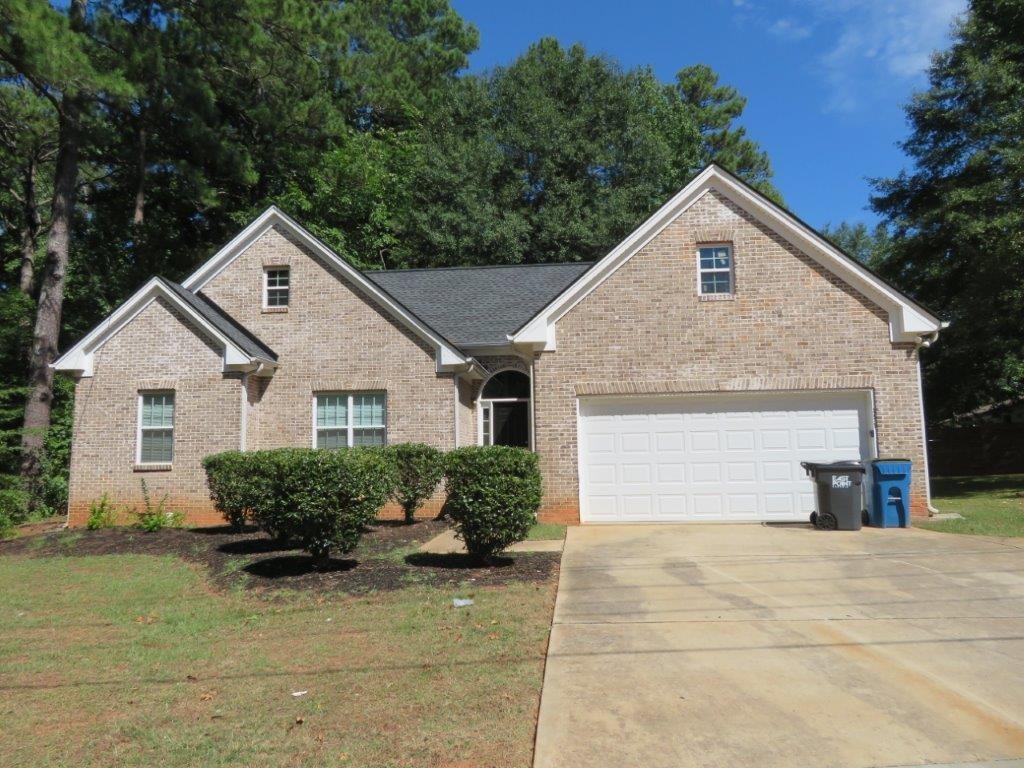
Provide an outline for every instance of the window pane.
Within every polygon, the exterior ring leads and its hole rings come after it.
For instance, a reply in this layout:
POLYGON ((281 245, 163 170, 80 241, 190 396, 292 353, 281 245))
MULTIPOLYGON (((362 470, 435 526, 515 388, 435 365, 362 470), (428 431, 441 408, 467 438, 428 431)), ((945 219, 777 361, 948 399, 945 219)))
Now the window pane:
POLYGON ((710 247, 699 249, 700 269, 726 269, 730 267, 731 255, 729 247, 710 247))
POLYGON ((279 307, 288 306, 289 299, 290 274, 288 269, 277 269, 266 271, 266 303, 268 307, 279 307))
POLYGON ((385 429, 381 428, 356 428, 353 432, 353 446, 383 446, 385 443, 385 429))
POLYGON ((169 429, 143 429, 141 437, 140 459, 142 463, 171 463, 173 456, 173 431, 169 429))
POLYGON ((373 426, 383 426, 385 422, 384 410, 385 406, 385 399, 383 394, 355 394, 353 398, 353 425, 366 427, 373 426))
POLYGON ((324 449, 347 447, 347 430, 343 429, 329 429, 321 430, 317 429, 317 448, 326 448, 324 449))
POLYGON ((530 385, 529 378, 526 374, 512 370, 507 370, 498 373, 488 380, 483 392, 483 398, 530 398, 530 385))
POLYGON ((174 393, 161 393, 159 394, 146 394, 142 396, 142 427, 173 427, 174 393))
POLYGON ((283 289, 274 288, 268 289, 267 296, 267 307, 288 306, 289 302, 289 292, 287 288, 283 289))
POLYGON ((347 427, 347 405, 348 399, 347 395, 317 395, 317 404, 316 423, 318 427, 347 427))

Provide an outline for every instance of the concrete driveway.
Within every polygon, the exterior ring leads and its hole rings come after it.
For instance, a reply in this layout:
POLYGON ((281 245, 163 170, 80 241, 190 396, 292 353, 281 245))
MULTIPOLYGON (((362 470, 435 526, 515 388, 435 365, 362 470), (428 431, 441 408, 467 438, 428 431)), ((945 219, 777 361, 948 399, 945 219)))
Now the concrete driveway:
POLYGON ((538 723, 535 768, 771 767, 880 766, 962 763, 1024 757, 1024 541, 1002 541, 913 530, 818 532, 802 526, 704 525, 700 526, 623 526, 570 528, 566 543, 538 723))

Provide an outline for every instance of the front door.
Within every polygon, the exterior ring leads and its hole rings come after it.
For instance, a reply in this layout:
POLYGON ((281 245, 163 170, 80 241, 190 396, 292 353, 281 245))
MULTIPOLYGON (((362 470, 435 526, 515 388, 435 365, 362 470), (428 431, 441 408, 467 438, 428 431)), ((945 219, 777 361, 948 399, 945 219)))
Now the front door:
POLYGON ((491 404, 493 444, 516 447, 529 448, 529 403, 525 401, 518 401, 506 402, 496 401, 491 404))

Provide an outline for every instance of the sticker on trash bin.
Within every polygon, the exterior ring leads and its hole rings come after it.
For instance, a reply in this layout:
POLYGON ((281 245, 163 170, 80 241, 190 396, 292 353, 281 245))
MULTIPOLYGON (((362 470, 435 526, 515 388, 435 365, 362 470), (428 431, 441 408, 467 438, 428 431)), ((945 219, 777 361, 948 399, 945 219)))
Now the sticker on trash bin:
POLYGON ((838 488, 842 489, 849 488, 853 485, 850 476, 846 475, 832 475, 832 488, 838 488))

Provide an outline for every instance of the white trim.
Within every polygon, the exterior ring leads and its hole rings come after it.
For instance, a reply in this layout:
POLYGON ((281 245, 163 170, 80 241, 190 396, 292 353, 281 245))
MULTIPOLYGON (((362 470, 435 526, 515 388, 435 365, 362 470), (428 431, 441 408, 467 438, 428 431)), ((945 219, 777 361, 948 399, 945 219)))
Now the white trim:
POLYGON ((731 296, 735 295, 735 257, 733 244, 728 242, 698 242, 695 249, 697 273, 697 284, 696 288, 698 296, 710 296, 714 297, 731 296), (727 268, 702 268, 701 263, 701 250, 709 248, 727 248, 729 264, 727 268), (729 291, 722 293, 704 293, 702 277, 705 272, 713 274, 729 273, 729 291))
POLYGON ((287 230, 304 245, 323 258, 325 262, 371 297, 408 328, 432 344, 436 353, 436 364, 438 372, 453 370, 473 362, 412 314, 325 244, 275 206, 270 206, 240 233, 212 257, 193 272, 182 284, 187 289, 198 291, 219 274, 270 228, 277 226, 287 230))
POLYGON ((518 331, 508 337, 510 342, 522 348, 556 349, 555 323, 692 205, 712 190, 723 195, 889 312, 890 337, 893 342, 919 342, 922 336, 937 334, 943 324, 924 309, 839 251, 811 229, 758 192, 752 190, 712 163, 646 221, 518 331))
POLYGON ((159 299, 164 299, 185 315, 211 338, 223 346, 224 371, 253 369, 262 364, 270 368, 276 367, 276 362, 268 358, 250 356, 205 319, 158 278, 154 277, 77 343, 51 364, 54 370, 71 372, 86 377, 93 376, 95 352, 155 301, 159 299))
MULTIPOLYGON (((177 411, 176 392, 172 389, 144 389, 137 391, 137 417, 135 465, 141 467, 164 466, 171 466, 174 460, 175 450, 174 446, 175 442, 177 411), (146 396, 159 395, 168 395, 172 395, 172 423, 170 428, 171 434, 171 461, 146 462, 142 461, 142 443, 143 427, 142 423, 143 401, 146 396)), ((151 430, 156 429, 163 432, 167 427, 151 428, 151 430)))

